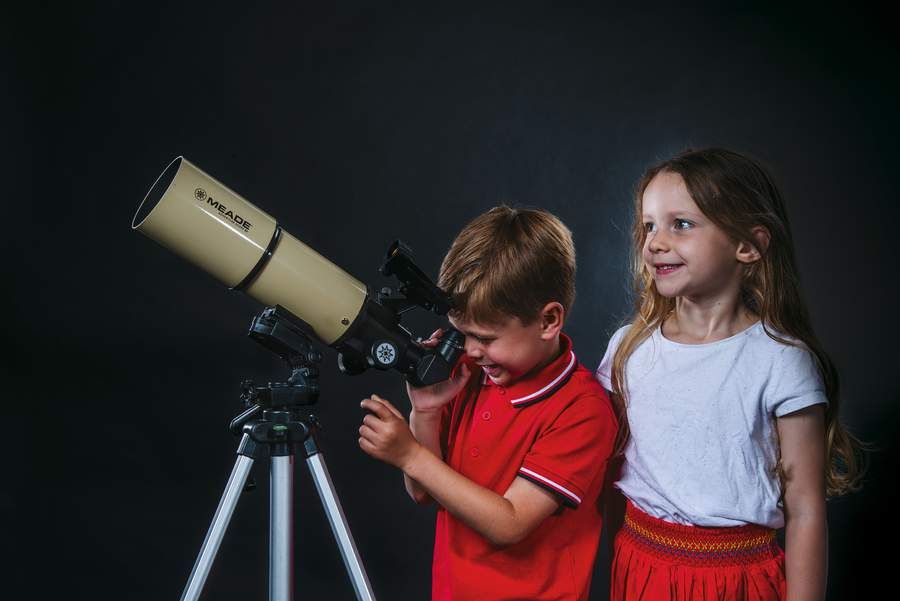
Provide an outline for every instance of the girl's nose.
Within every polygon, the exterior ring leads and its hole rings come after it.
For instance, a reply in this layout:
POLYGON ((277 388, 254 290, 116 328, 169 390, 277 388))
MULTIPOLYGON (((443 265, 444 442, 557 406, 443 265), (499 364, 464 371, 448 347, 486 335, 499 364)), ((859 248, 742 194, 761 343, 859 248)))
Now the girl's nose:
POLYGON ((661 252, 669 249, 668 241, 664 235, 658 231, 651 234, 648 241, 648 249, 652 252, 661 252))

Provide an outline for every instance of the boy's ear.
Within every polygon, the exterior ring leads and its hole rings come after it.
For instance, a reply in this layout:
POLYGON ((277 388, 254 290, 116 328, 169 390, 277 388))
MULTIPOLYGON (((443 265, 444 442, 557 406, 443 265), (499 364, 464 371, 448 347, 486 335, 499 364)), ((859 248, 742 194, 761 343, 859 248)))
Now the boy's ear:
POLYGON ((541 327, 541 338, 547 340, 551 339, 559 334, 564 323, 565 313, 564 307, 558 301, 553 301, 546 304, 541 311, 539 318, 541 327))
POLYGON ((741 241, 738 246, 736 253, 736 257, 739 262, 746 263, 753 263, 761 259, 763 253, 765 253, 770 243, 770 234, 767 228, 761 226, 757 226, 751 229, 751 235, 752 239, 748 241, 741 241))

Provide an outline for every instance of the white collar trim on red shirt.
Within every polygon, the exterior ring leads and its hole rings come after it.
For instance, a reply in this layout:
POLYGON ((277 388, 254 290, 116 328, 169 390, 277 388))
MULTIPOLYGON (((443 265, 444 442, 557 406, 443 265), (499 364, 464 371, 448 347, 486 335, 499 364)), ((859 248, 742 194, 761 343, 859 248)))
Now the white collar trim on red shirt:
POLYGON ((570 350, 569 363, 558 376, 549 383, 537 391, 522 397, 510 400, 511 405, 517 405, 535 400, 555 388, 559 383, 570 375, 576 364, 576 358, 574 352, 570 350))

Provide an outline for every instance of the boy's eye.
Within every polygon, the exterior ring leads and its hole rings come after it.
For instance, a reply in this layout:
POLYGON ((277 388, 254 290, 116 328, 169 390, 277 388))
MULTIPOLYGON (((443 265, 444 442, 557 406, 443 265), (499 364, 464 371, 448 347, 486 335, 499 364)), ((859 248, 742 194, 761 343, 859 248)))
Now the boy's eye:
POLYGON ((689 221, 682 219, 675 219, 674 226, 676 230, 684 230, 689 229, 693 227, 693 223, 689 221))

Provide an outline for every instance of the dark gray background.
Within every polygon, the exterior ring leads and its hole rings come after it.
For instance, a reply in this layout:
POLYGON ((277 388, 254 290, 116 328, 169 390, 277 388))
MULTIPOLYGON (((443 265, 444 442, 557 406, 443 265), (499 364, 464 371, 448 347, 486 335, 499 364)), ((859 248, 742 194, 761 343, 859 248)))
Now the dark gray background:
MULTIPOLYGON (((621 9, 528 2, 477 8, 393 3, 310 3, 299 5, 124 3, 33 4, 28 14, 4 11, 1 106, 4 110, 3 282, 4 411, 7 450, 0 494, 0 513, 8 520, 6 585, 76 598, 171 599, 179 597, 234 458, 235 441, 227 431, 242 378, 277 379, 285 373, 277 360, 244 336, 251 317, 260 308, 130 229, 131 215, 156 176, 175 155, 184 155, 277 218, 287 230, 363 281, 382 285, 376 271, 388 242, 399 236, 412 246, 423 269, 434 275, 453 236, 471 217, 501 202, 545 207, 573 228, 579 255, 578 300, 567 326, 583 364, 596 366, 610 334, 629 313, 627 262, 632 187, 645 167, 687 146, 722 145, 760 157, 771 167, 789 200, 804 287, 819 334, 842 373, 845 423, 879 447, 864 491, 830 503, 830 599, 855 598, 892 568, 873 548, 892 539, 897 466, 896 292, 898 109, 897 47, 886 15, 863 9, 760 5, 621 9)), ((361 397, 375 391, 403 405, 399 379, 379 372, 351 378, 338 375, 333 352, 326 351, 319 414, 326 427, 321 443, 379 599, 425 599, 429 591, 433 512, 408 501, 396 471, 365 456, 355 445, 361 397)), ((259 469, 260 489, 242 499, 207 587, 207 600, 265 597, 267 499, 265 473, 259 469)), ((297 479, 297 599, 354 598, 306 469, 297 479)), ((599 564, 591 599, 606 599, 607 580, 599 564)), ((410 323, 425 333, 435 322, 420 314, 410 323)))

